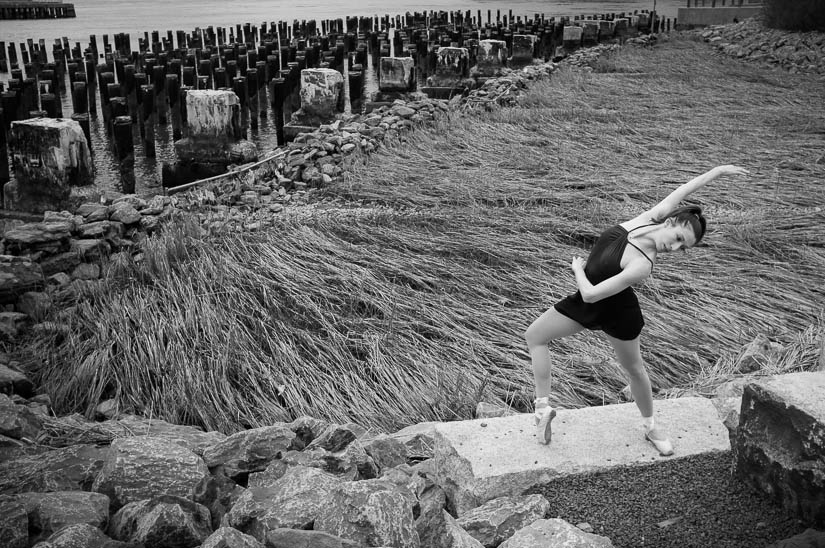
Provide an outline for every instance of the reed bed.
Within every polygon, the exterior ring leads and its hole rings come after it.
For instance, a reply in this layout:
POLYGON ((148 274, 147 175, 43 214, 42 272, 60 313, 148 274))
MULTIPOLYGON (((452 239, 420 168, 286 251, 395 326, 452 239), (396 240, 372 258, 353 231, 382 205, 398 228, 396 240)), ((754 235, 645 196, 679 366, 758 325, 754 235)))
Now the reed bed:
MULTIPOLYGON (((711 220, 704 244, 688 253, 665 256, 638 292, 647 323, 641 344, 656 388, 711 392, 717 383, 735 376, 742 347, 760 333, 786 345, 784 355, 764 369, 770 373, 814 369, 823 335, 823 284, 825 261, 821 184, 825 177, 825 92, 813 77, 782 73, 714 56, 701 43, 677 38, 653 49, 626 49, 599 61, 593 74, 563 70, 531 88, 517 106, 452 117, 430 130, 414 131, 376 155, 351 158, 346 179, 327 188, 314 204, 289 209, 266 231, 204 233, 194 221, 182 222, 147 241, 142 264, 124 260, 111 266, 105 283, 85 296, 63 320, 69 324, 68 333, 29 341, 29 366, 61 410, 90 414, 101 399, 116 397, 123 406, 167 420, 229 432, 293 418, 303 414, 390 431, 415 422, 469 418, 479 400, 501 400, 525 411, 532 397, 532 375, 521 333, 542 311, 576 288, 568 265, 574 255, 583 255, 602 229, 642 212, 678 185, 717 164, 745 165, 752 173, 746 180, 718 180, 694 198, 711 220)), ((566 408, 617 402, 626 383, 607 343, 598 334, 584 333, 553 343, 555 404, 566 408)))

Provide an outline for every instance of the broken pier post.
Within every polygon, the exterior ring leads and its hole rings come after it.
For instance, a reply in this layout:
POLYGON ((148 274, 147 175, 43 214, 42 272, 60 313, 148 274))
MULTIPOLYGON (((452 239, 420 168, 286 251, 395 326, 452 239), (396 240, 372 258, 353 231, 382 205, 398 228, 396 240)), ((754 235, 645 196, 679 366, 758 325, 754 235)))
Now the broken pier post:
POLYGON ((313 130, 323 124, 328 123, 340 112, 339 106, 343 90, 343 75, 335 69, 323 68, 314 68, 300 70, 300 87, 299 92, 300 108, 292 114, 289 124, 284 125, 285 140, 292 140, 299 133, 313 130))
POLYGON ((12 122, 9 144, 10 154, 14 160, 14 170, 15 180, 4 184, 4 208, 9 209, 37 213, 53 210, 61 211, 71 205, 73 188, 93 184, 93 167, 89 148, 81 126, 75 120, 61 119, 38 118, 12 122))

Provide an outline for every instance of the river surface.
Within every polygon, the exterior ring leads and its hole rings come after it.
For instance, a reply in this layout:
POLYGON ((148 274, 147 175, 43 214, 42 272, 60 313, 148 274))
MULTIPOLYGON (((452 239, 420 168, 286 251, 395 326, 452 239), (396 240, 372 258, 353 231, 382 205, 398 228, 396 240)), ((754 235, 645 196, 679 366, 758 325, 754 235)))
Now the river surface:
MULTIPOLYGON (((67 38, 73 48, 77 42, 85 50, 94 34, 99 50, 103 49, 103 35, 109 34, 111 44, 115 33, 129 33, 134 51, 138 49, 137 40, 146 32, 159 31, 161 36, 166 36, 166 31, 182 30, 190 32, 196 28, 227 27, 249 23, 256 25, 266 22, 309 20, 319 21, 354 16, 397 15, 416 12, 470 10, 474 17, 480 9, 484 23, 490 10, 494 22, 497 14, 528 18, 540 13, 548 17, 603 15, 655 10, 664 18, 676 18, 678 8, 686 5, 685 0, 612 0, 564 0, 542 1, 514 0, 505 3, 483 0, 439 0, 400 2, 396 0, 347 0, 341 1, 285 0, 74 0, 77 18, 65 19, 0 21, 0 42, 15 45, 18 58, 22 62, 19 45, 32 38, 36 43, 43 38, 51 62, 51 49, 55 39, 67 38)), ((143 154, 142 143, 135 125, 135 169, 138 193, 158 192, 161 185, 161 164, 175 162, 170 124, 156 126, 156 158, 148 158, 143 154)), ((118 190, 119 182, 118 168, 101 115, 91 119, 91 134, 97 185, 105 189, 118 190)), ((275 125, 270 112, 254 130, 250 128, 247 136, 263 152, 276 147, 275 125)), ((63 112, 67 117, 72 111, 70 94, 63 94, 63 112)), ((11 74, 0 72, 0 82, 6 82, 11 74)))

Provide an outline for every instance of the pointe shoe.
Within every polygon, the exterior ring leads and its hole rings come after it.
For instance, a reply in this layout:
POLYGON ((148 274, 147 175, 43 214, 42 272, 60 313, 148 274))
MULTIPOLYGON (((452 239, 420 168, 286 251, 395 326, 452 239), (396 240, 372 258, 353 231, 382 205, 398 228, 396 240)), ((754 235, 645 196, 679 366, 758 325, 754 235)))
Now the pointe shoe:
POLYGON ((546 445, 550 443, 552 434, 551 425, 553 419, 556 415, 556 411, 548 405, 536 409, 535 413, 536 433, 539 443, 546 445))
POLYGON ((672 443, 667 437, 664 437, 655 429, 648 430, 645 434, 645 438, 657 449, 661 456, 670 456, 674 454, 672 443))

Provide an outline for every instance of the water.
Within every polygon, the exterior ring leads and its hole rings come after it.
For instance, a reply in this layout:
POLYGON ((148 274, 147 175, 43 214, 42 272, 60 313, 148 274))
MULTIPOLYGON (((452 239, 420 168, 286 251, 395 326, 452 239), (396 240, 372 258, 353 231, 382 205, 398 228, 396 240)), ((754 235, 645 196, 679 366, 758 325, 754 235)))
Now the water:
MULTIPOLYGON (((348 16, 396 15, 410 12, 470 10, 474 17, 480 9, 484 22, 490 9, 494 22, 498 9, 504 17, 512 10, 512 15, 532 18, 536 13, 550 17, 595 15, 656 9, 663 18, 676 18, 678 8, 685 5, 684 0, 608 0, 568 0, 542 1, 514 0, 509 2, 438 0, 403 2, 395 0, 351 0, 332 2, 313 0, 298 1, 216 0, 74 0, 77 18, 65 19, 0 21, 0 41, 15 45, 21 61, 19 45, 32 38, 36 43, 43 38, 51 61, 51 49, 55 39, 68 38, 71 48, 79 41, 82 50, 88 47, 90 35, 96 35, 99 49, 103 49, 103 34, 109 34, 111 44, 115 33, 129 33, 134 51, 138 49, 137 41, 145 32, 158 31, 164 37, 167 30, 192 32, 196 27, 234 27, 238 24, 301 20, 344 19, 348 16)), ((161 188, 161 162, 174 162, 173 142, 170 125, 157 125, 156 132, 156 158, 146 158, 136 124, 134 128, 136 191, 140 193, 156 192, 161 188)), ((91 119, 92 142, 97 184, 103 188, 117 190, 119 177, 117 162, 110 148, 111 139, 107 136, 102 116, 91 119)), ((267 117, 261 120, 257 130, 249 130, 248 137, 263 152, 276 147, 274 122, 269 111, 267 117)), ((66 116, 72 112, 70 92, 63 96, 63 111, 66 116)), ((7 81, 11 74, 0 73, 0 81, 7 81)))

